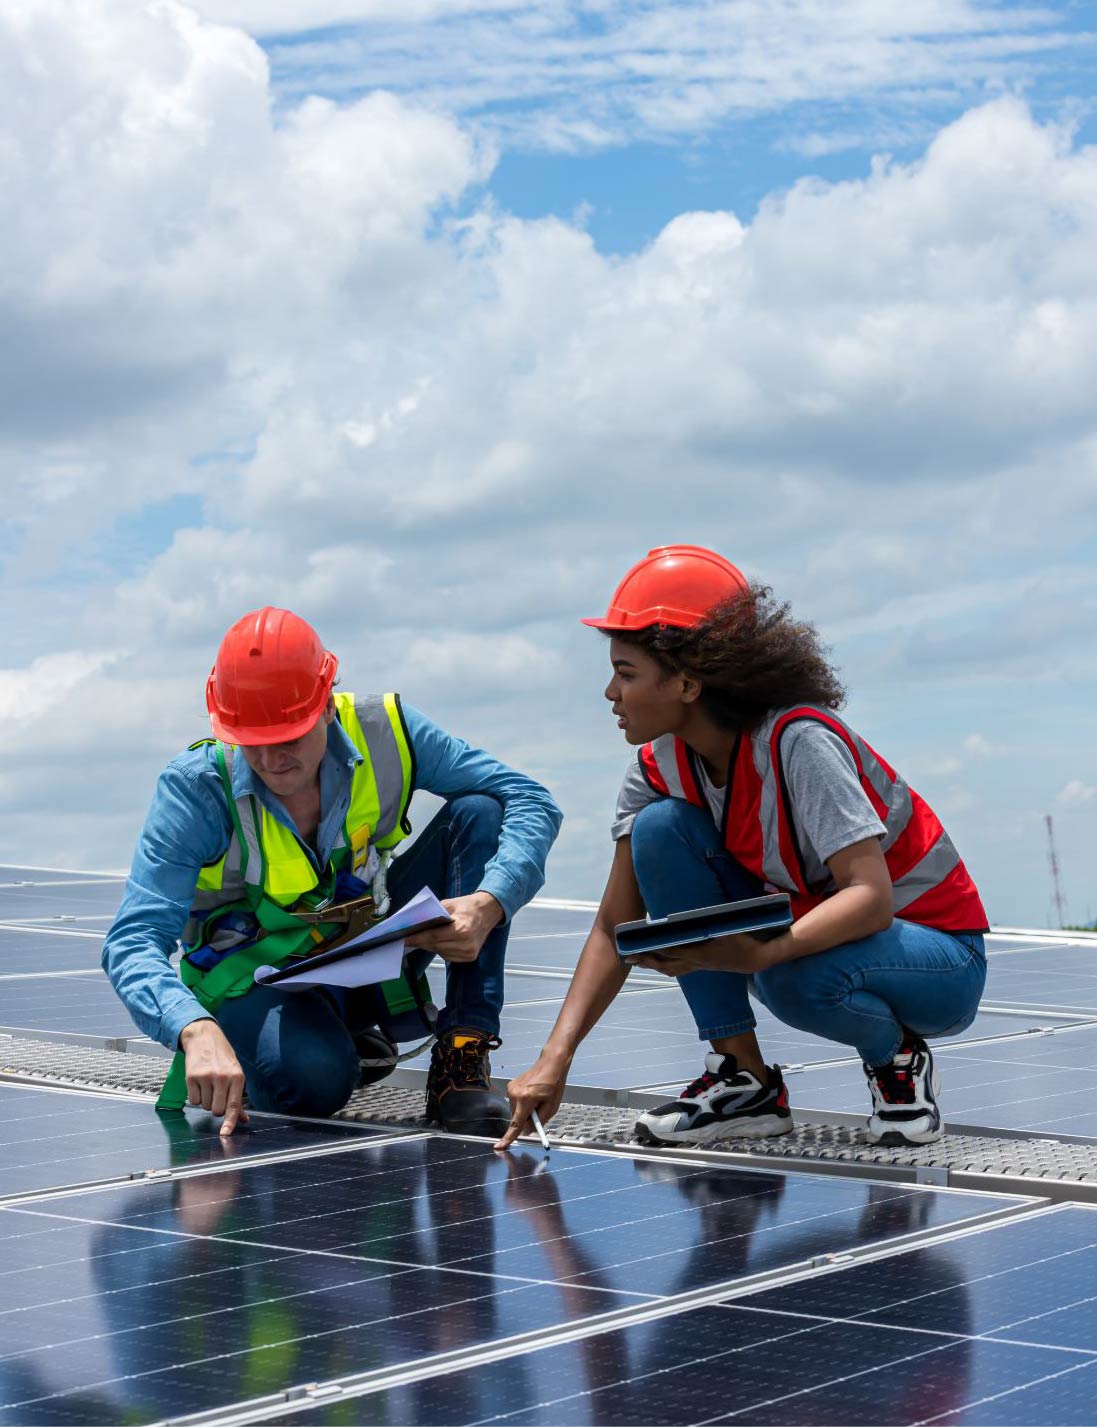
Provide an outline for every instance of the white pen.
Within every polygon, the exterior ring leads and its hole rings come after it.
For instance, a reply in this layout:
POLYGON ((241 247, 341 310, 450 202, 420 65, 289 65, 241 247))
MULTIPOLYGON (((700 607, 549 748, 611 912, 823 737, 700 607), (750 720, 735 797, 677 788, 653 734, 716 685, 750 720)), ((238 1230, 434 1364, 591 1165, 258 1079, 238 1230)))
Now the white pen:
POLYGON ((546 1132, 536 1110, 531 1110, 530 1115, 531 1120, 543 1147, 546 1151, 550 1150, 550 1142, 546 1132))

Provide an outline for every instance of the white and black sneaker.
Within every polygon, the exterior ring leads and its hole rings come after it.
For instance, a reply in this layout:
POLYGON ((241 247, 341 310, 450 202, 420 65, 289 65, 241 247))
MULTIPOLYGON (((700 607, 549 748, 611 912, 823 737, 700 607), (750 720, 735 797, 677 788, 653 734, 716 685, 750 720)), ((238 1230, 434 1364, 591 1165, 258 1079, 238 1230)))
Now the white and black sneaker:
POLYGON ((737 1137, 759 1138, 784 1134, 793 1128, 787 1090, 778 1066, 769 1067, 766 1084, 749 1071, 740 1070, 734 1056, 710 1052, 705 1055, 705 1072, 687 1086, 678 1098, 642 1114, 636 1122, 635 1136, 643 1144, 702 1144, 718 1139, 737 1137))
POLYGON ((894 1058, 883 1066, 863 1065, 873 1100, 873 1113, 867 1123, 869 1138, 880 1145, 924 1145, 942 1138, 943 1128, 937 1100, 940 1084, 929 1047, 921 1038, 908 1032, 894 1058))

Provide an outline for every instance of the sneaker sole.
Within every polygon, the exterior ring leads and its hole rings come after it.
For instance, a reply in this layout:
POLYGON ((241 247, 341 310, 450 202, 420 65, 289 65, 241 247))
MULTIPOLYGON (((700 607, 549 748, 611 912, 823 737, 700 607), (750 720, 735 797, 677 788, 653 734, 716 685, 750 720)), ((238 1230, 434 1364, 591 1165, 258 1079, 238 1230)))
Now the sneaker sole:
POLYGON ((715 1122, 697 1130, 658 1135, 640 1120, 634 1128, 634 1137, 639 1143, 654 1146, 695 1145, 706 1144, 718 1139, 757 1139, 780 1136, 791 1132, 794 1126, 790 1116, 759 1116, 752 1120, 715 1122))
POLYGON ((885 1147, 908 1147, 919 1146, 935 1142, 943 1138, 944 1131, 943 1126, 934 1130, 920 1133, 906 1134, 897 1130, 889 1130, 877 1135, 868 1130, 869 1139, 873 1144, 885 1147))

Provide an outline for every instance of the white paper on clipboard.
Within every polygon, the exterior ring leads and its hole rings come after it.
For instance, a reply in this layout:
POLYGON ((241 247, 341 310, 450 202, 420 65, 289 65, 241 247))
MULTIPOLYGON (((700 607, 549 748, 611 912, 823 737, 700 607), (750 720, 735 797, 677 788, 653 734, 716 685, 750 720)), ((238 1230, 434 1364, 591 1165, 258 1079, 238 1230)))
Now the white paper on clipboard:
POLYGON ((400 975, 406 939, 422 928, 449 918, 439 900, 428 888, 424 888, 402 908, 339 948, 340 956, 324 964, 310 967, 306 962, 299 971, 279 975, 273 982, 276 968, 268 966, 257 968, 255 982, 261 985, 271 983, 276 989, 288 991, 305 990, 315 986, 336 986, 351 989, 394 979, 400 975))

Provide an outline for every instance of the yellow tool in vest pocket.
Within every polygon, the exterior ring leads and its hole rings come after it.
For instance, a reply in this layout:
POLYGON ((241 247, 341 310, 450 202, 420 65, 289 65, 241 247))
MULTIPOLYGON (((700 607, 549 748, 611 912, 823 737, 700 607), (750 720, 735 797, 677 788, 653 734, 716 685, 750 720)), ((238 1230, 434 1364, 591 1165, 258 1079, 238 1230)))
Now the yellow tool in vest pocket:
POLYGON ((351 852, 352 870, 355 875, 359 875, 366 869, 369 859, 372 831, 370 824, 364 824, 351 831, 351 852))

